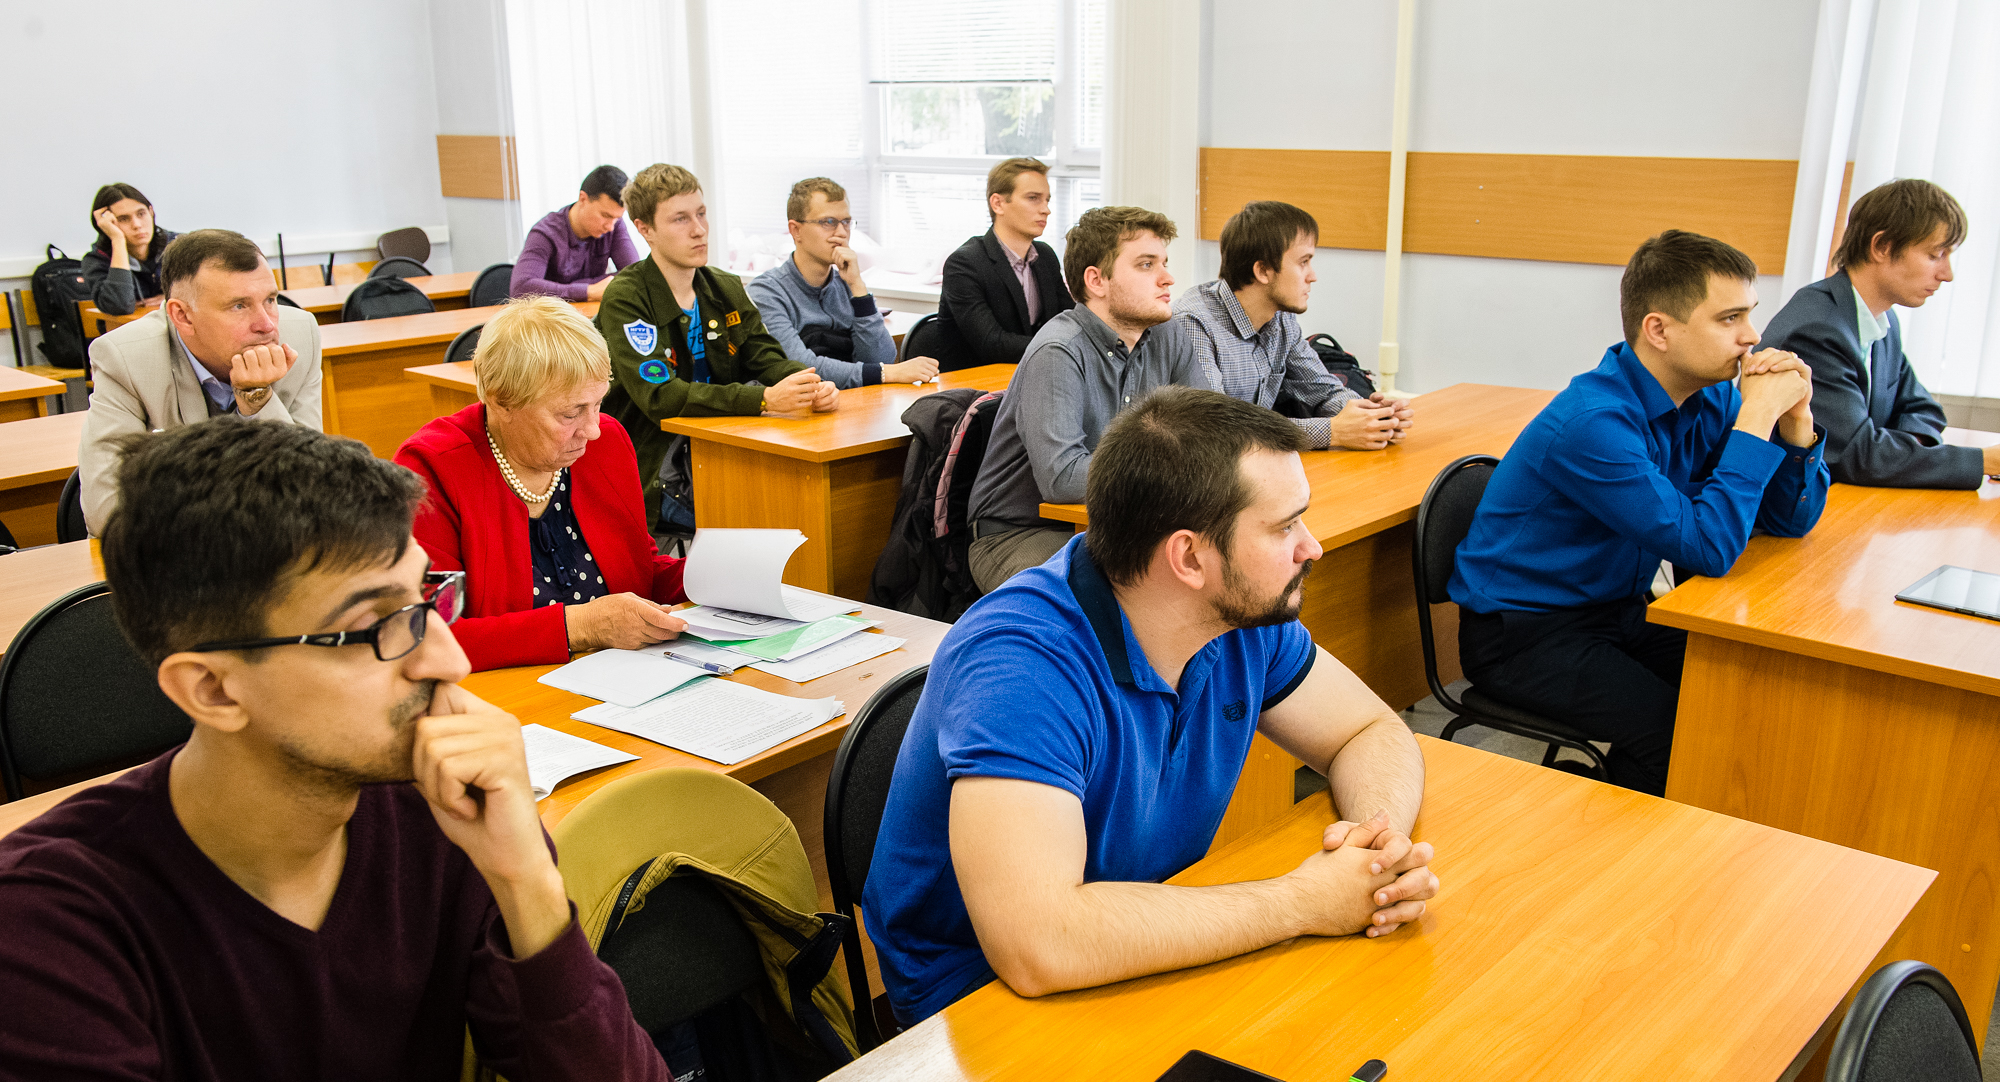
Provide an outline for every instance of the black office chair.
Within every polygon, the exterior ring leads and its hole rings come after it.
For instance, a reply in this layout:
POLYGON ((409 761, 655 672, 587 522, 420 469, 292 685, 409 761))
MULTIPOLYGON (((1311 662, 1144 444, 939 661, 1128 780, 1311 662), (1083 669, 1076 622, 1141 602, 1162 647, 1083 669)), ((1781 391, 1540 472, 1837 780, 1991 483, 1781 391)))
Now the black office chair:
POLYGON ((377 251, 384 261, 403 258, 420 264, 430 256, 431 244, 425 230, 420 227, 406 227, 385 233, 378 237, 377 251))
POLYGON ((76 589, 43 609, 19 631, 0 663, 0 764, 8 801, 24 795, 22 777, 51 778, 85 772, 97 773, 139 761, 187 739, 193 723, 160 690, 155 669, 136 656, 114 620, 108 585, 100 582, 76 589))
POLYGON ((468 296, 468 307, 482 307, 503 304, 510 298, 511 276, 514 263, 497 263, 484 268, 475 279, 468 296))
POLYGON ((855 911, 869 871, 895 765, 906 730, 924 688, 929 666, 921 665, 902 672, 883 684, 855 714, 834 758, 826 792, 823 843, 836 912, 849 918, 843 948, 855 1007, 856 1036, 864 1052, 885 1040, 877 1027, 855 911))
POLYGON ((90 536, 81 504, 80 485, 80 469, 74 469, 65 482, 58 501, 56 526, 57 542, 62 543, 85 540, 90 536))
POLYGON ((368 279, 424 277, 432 274, 423 263, 406 257, 396 256, 379 261, 369 272, 368 279))
POLYGON ((1467 726, 1480 725, 1548 744, 1542 765, 1554 766, 1560 748, 1570 748, 1585 754, 1599 780, 1611 780, 1604 756, 1584 733, 1559 722, 1497 700, 1470 686, 1457 698, 1448 693, 1438 674, 1431 606, 1450 601, 1447 588, 1454 569, 1456 549, 1468 534, 1475 512, 1498 459, 1488 454, 1462 457, 1446 466, 1430 485, 1418 510, 1412 548, 1418 619, 1427 681, 1436 700, 1455 716, 1441 734, 1448 741, 1467 726))
POLYGON ((302 310, 302 306, 281 291, 277 296, 277 303, 281 305, 287 306, 302 310))
POLYGON ((436 311, 433 302, 416 287, 401 279, 393 277, 381 278, 372 277, 356 286, 347 296, 342 306, 342 322, 349 322, 431 312, 436 311))
POLYGON ((453 362, 472 361, 483 326, 479 324, 460 332, 448 345, 445 357, 447 363, 453 362))
POLYGON ((1980 1082, 1982 1072, 1975 1035, 1966 1011, 1949 980, 1936 969, 1919 961, 1899 961, 1880 968, 1860 989, 1834 1040, 1824 1082, 1886 1082, 1890 1080, 1923 1079, 1927 1082, 1980 1082))
POLYGON ((601 942, 598 956, 621 977, 634 1018, 648 1034, 659 1034, 668 1027, 695 1017, 754 987, 765 979, 759 949, 752 935, 727 899, 706 881, 695 875, 672 875, 647 894, 644 907, 615 921, 601 942))
POLYGON ((19 549, 18 543, 4 522, 0 522, 0 555, 11 554, 19 549))
POLYGON ((950 356, 950 341, 938 323, 938 314, 931 312, 919 317, 902 336, 902 348, 896 349, 896 361, 901 362, 913 356, 927 356, 938 363, 938 372, 949 372, 963 367, 952 363, 950 356))

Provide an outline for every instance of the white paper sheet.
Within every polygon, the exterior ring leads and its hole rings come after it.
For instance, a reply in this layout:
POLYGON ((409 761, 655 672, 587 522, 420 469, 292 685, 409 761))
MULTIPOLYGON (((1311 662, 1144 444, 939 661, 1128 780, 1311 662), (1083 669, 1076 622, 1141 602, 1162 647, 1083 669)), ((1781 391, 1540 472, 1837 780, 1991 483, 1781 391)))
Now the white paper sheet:
POLYGON ((539 682, 567 691, 627 707, 636 706, 656 698, 693 680, 711 674, 702 668, 656 655, 626 650, 602 650, 577 659, 540 677, 539 682))
POLYGON ((805 626, 804 621, 737 610, 721 609, 703 605, 674 610, 674 615, 685 621, 687 634, 718 641, 736 641, 763 638, 805 626))
POLYGON ((545 798, 562 782, 575 775, 602 767, 634 760, 640 757, 574 735, 537 724, 529 724, 521 727, 531 785, 537 800, 545 798))
POLYGON ((727 765, 737 763, 808 731, 845 712, 844 704, 832 698, 810 700, 780 695, 725 680, 702 681, 631 710, 606 703, 573 713, 573 718, 631 734, 727 765))
POLYGON ((856 634, 787 661, 773 662, 757 661, 751 666, 761 671, 798 683, 803 683, 898 649, 906 640, 892 636, 876 634, 856 634))
POLYGON ((781 583, 787 561, 807 538, 798 530, 699 528, 689 549, 683 580, 688 597, 700 606, 780 617, 806 622, 857 610, 858 604, 781 583))

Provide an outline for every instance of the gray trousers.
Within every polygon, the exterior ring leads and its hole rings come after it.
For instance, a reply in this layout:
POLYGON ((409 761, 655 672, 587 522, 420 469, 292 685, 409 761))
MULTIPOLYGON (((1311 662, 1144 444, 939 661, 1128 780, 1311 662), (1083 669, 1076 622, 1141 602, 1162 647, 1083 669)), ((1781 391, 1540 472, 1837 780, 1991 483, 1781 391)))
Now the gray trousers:
POLYGON ((968 549, 972 575, 982 593, 990 593, 1018 572, 1045 562, 1071 540, 1075 533, 1070 530, 1029 527, 1009 532, 985 536, 974 540, 968 549))

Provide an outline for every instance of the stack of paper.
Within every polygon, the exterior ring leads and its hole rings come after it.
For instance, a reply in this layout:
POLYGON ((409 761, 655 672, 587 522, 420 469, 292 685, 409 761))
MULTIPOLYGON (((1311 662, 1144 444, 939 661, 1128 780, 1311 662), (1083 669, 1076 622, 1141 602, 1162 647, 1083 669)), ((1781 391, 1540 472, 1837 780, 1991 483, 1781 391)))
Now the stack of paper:
POLYGON ((607 703, 576 712, 575 719, 621 731, 727 765, 737 763, 826 723, 846 711, 843 703, 831 698, 808 700, 784 696, 729 681, 702 681, 633 709, 607 703))
POLYGON ((647 702, 698 678, 710 675, 710 670, 655 654, 636 651, 606 649, 577 659, 540 677, 538 682, 577 694, 629 707, 647 702))
POLYGON ((562 781, 583 772, 638 759, 639 757, 577 736, 537 724, 521 726, 531 785, 536 799, 546 798, 562 781))
POLYGON ((795 658, 777 661, 756 661, 751 667, 796 683, 804 683, 892 651, 902 646, 906 640, 888 635, 860 634, 844 638, 830 645, 820 647, 795 658))
MULTIPOLYGON (((734 615, 753 614, 806 623, 858 610, 857 603, 781 583, 787 560, 806 539, 798 530, 725 529, 699 529, 688 553, 683 579, 688 598, 704 608, 732 611, 734 615)), ((763 637, 789 628, 776 627, 737 637, 750 638, 763 637)))

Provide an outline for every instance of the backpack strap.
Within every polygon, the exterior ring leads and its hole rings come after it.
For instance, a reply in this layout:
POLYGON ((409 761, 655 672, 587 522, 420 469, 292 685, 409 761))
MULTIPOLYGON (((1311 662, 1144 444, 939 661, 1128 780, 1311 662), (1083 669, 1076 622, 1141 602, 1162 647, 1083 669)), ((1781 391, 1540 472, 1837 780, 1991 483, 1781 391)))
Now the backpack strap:
MULTIPOLYGON (((836 954, 842 945, 849 918, 835 913, 818 913, 817 917, 822 923, 817 933, 802 945, 786 967, 786 979, 794 1018, 833 1063, 843 1064, 851 1061, 845 1041, 813 1000, 813 993, 830 972, 836 954)), ((783 928, 778 930, 795 943, 797 939, 783 928)))
POLYGON ((948 448, 936 487, 933 505, 933 536, 940 539, 947 535, 949 498, 954 471, 967 432, 981 408, 1001 398, 1001 392, 988 392, 971 403, 954 426, 948 448))

